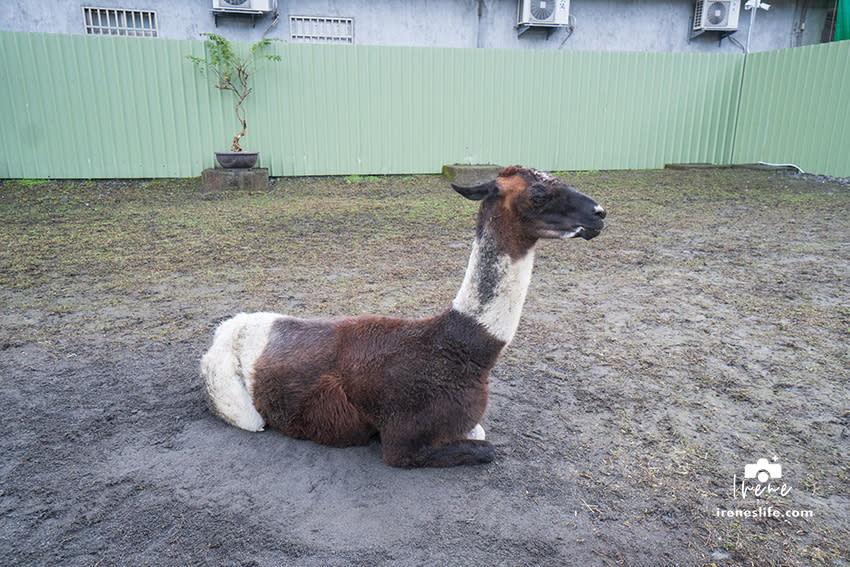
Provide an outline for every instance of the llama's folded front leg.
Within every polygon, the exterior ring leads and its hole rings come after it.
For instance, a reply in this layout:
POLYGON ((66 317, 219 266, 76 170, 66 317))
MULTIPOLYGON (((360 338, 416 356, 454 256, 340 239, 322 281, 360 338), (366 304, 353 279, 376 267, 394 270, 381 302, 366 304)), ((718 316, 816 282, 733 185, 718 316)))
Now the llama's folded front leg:
POLYGON ((495 450, 493 445, 487 441, 472 439, 463 439, 454 441, 438 446, 416 446, 411 444, 395 442, 382 438, 384 460, 388 465, 405 468, 422 467, 450 467, 462 465, 476 465, 488 463, 495 459, 495 450))
POLYGON ((495 457, 495 448, 490 442, 479 440, 465 439, 446 444, 438 447, 429 447, 422 450, 414 457, 412 466, 423 467, 451 467, 461 465, 476 465, 485 464, 493 461, 495 457))

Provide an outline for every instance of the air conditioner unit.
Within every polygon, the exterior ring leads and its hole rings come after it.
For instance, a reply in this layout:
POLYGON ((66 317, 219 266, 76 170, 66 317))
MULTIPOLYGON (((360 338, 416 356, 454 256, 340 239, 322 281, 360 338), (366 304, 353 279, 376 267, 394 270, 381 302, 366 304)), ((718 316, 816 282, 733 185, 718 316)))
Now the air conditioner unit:
POLYGON ((242 12, 247 13, 270 12, 276 10, 276 0, 212 0, 213 11, 224 12, 232 12, 237 13, 242 12))
POLYGON ((518 5, 518 16, 517 27, 533 26, 548 27, 569 26, 569 10, 570 0, 519 0, 518 5))
POLYGON ((736 31, 738 28, 740 5, 740 0, 697 0, 696 3, 693 24, 693 31, 736 31))

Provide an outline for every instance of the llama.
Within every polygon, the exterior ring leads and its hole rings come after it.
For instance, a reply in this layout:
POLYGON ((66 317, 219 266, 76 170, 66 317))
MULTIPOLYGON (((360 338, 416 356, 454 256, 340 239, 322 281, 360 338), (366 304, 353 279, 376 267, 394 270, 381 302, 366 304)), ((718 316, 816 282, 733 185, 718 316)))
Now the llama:
POLYGON ((335 447, 365 444, 378 433, 385 463, 399 467, 444 467, 487 463, 494 459, 494 449, 480 424, 488 399, 488 376, 501 352, 515 335, 531 276, 537 239, 593 238, 601 232, 606 211, 592 199, 545 172, 514 166, 504 169, 497 179, 471 187, 452 186, 462 197, 481 202, 467 271, 456 297, 444 313, 418 320, 372 316, 314 319, 301 319, 274 313, 242 313, 222 323, 216 330, 212 346, 201 360, 201 371, 212 410, 230 424, 253 432, 268 426, 292 437, 335 447))

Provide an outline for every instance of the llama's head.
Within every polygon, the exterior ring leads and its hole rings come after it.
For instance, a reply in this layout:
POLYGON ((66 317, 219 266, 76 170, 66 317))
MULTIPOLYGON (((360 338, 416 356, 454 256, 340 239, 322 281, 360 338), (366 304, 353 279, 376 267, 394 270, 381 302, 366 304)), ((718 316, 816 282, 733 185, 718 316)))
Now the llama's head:
POLYGON ((520 254, 540 238, 571 238, 580 237, 588 240, 600 234, 604 224, 605 211, 596 201, 548 173, 513 165, 502 171, 497 179, 470 187, 452 186, 458 193, 471 200, 482 201, 479 217, 478 229, 480 237, 482 231, 488 230, 501 236, 505 247, 520 254))

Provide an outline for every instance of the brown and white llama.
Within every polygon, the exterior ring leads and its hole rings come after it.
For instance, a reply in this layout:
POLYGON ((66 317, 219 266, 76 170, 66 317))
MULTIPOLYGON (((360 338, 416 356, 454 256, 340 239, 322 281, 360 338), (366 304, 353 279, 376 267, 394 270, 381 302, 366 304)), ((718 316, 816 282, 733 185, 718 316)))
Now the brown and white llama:
POLYGON ((289 436, 336 447, 366 444, 375 434, 379 434, 385 463, 398 467, 451 466, 492 462, 495 452, 479 423, 488 402, 488 373, 516 331, 531 276, 535 244, 539 238, 593 238, 601 232, 606 211, 593 200, 547 173, 515 166, 503 170, 497 179, 472 187, 452 187, 465 198, 481 202, 469 264, 459 292, 448 309, 433 317, 417 320, 373 316, 319 319, 301 319, 273 313, 242 313, 222 323, 216 330, 213 344, 200 363, 212 409, 230 424, 254 432, 269 426, 289 436))

